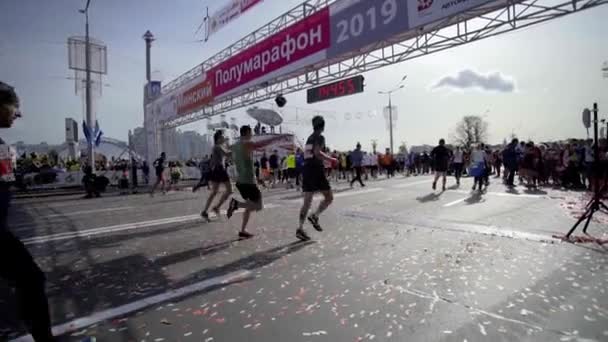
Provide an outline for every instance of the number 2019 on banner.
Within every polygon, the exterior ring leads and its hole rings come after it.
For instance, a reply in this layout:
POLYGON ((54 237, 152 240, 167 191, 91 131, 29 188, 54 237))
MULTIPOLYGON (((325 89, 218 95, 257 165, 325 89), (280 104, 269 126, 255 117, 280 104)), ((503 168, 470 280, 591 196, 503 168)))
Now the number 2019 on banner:
POLYGON ((346 19, 341 20, 337 23, 338 33, 337 43, 339 44, 360 36, 365 32, 370 30, 373 31, 377 29, 379 22, 386 26, 390 26, 393 21, 397 18, 398 8, 397 0, 386 0, 382 1, 373 1, 373 5, 364 12, 366 13, 357 13, 352 16, 350 20, 346 19))

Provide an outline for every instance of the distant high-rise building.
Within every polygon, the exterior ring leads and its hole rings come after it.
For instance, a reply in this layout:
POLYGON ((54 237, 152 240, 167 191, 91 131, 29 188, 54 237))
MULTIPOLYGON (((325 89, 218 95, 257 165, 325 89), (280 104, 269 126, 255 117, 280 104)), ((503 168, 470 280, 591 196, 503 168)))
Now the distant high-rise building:
POLYGON ((143 127, 138 127, 133 130, 132 135, 132 142, 131 140, 133 150, 139 155, 142 156, 146 156, 146 142, 145 131, 143 127))

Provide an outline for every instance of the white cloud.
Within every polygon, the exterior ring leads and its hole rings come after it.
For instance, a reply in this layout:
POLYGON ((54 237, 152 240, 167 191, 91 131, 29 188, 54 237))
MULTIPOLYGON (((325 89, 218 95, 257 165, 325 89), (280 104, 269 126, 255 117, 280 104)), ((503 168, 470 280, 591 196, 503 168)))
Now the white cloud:
POLYGON ((443 76, 432 88, 439 88, 446 87, 460 89, 469 89, 473 88, 485 91, 493 91, 507 93, 515 92, 515 82, 512 78, 497 72, 487 74, 483 74, 470 69, 465 69, 454 75, 443 76))

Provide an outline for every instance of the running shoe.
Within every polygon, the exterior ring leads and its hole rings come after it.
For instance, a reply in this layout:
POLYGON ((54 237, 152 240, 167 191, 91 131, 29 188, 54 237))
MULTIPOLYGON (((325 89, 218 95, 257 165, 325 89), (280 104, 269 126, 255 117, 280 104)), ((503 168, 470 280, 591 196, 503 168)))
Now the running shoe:
POLYGON ((318 231, 318 232, 322 232, 323 230, 319 223, 319 219, 318 216, 317 216, 313 214, 313 215, 308 216, 308 221, 313 225, 314 229, 318 231))
POLYGON ((213 208, 212 210, 215 214, 217 218, 220 218, 220 210, 217 206, 216 208, 213 208))
POLYGON ((232 217, 234 212, 238 209, 238 203, 233 197, 230 202, 229 206, 227 210, 227 217, 230 218, 232 217))
POLYGON ((240 239, 249 239, 254 237, 254 235, 248 232, 244 231, 240 231, 238 235, 240 239))
POLYGON ((302 229, 298 229, 296 232, 296 237, 302 241, 304 242, 309 241, 311 240, 310 236, 302 229))
POLYGON ((201 217, 206 220, 206 221, 211 222, 211 221, 207 212, 201 212, 201 217))

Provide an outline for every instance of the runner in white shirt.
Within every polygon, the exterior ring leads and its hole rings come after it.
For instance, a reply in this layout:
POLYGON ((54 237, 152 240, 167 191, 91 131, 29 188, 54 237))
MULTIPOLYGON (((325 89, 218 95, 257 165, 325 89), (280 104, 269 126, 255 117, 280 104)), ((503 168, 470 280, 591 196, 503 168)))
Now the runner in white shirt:
POLYGON ((371 174, 374 179, 378 177, 378 173, 379 169, 378 164, 378 157, 377 153, 373 153, 370 155, 371 173, 371 174))
POLYGON ((479 190, 483 192, 485 169, 487 166, 488 157, 486 152, 483 150, 481 145, 477 145, 474 150, 471 154, 471 158, 472 168, 477 168, 477 169, 481 168, 481 173, 474 176, 474 184, 472 190, 476 189, 477 184, 479 184, 479 190))
POLYGON ((454 150, 452 161, 454 173, 455 179, 456 177, 457 184, 459 187, 463 168, 463 161, 464 163, 463 156, 464 158, 463 153, 460 147, 456 147, 455 152, 454 150))
POLYGON ((368 176, 370 172, 371 168, 371 159, 370 155, 366 152, 364 152, 363 157, 362 163, 366 181, 368 180, 368 176))

